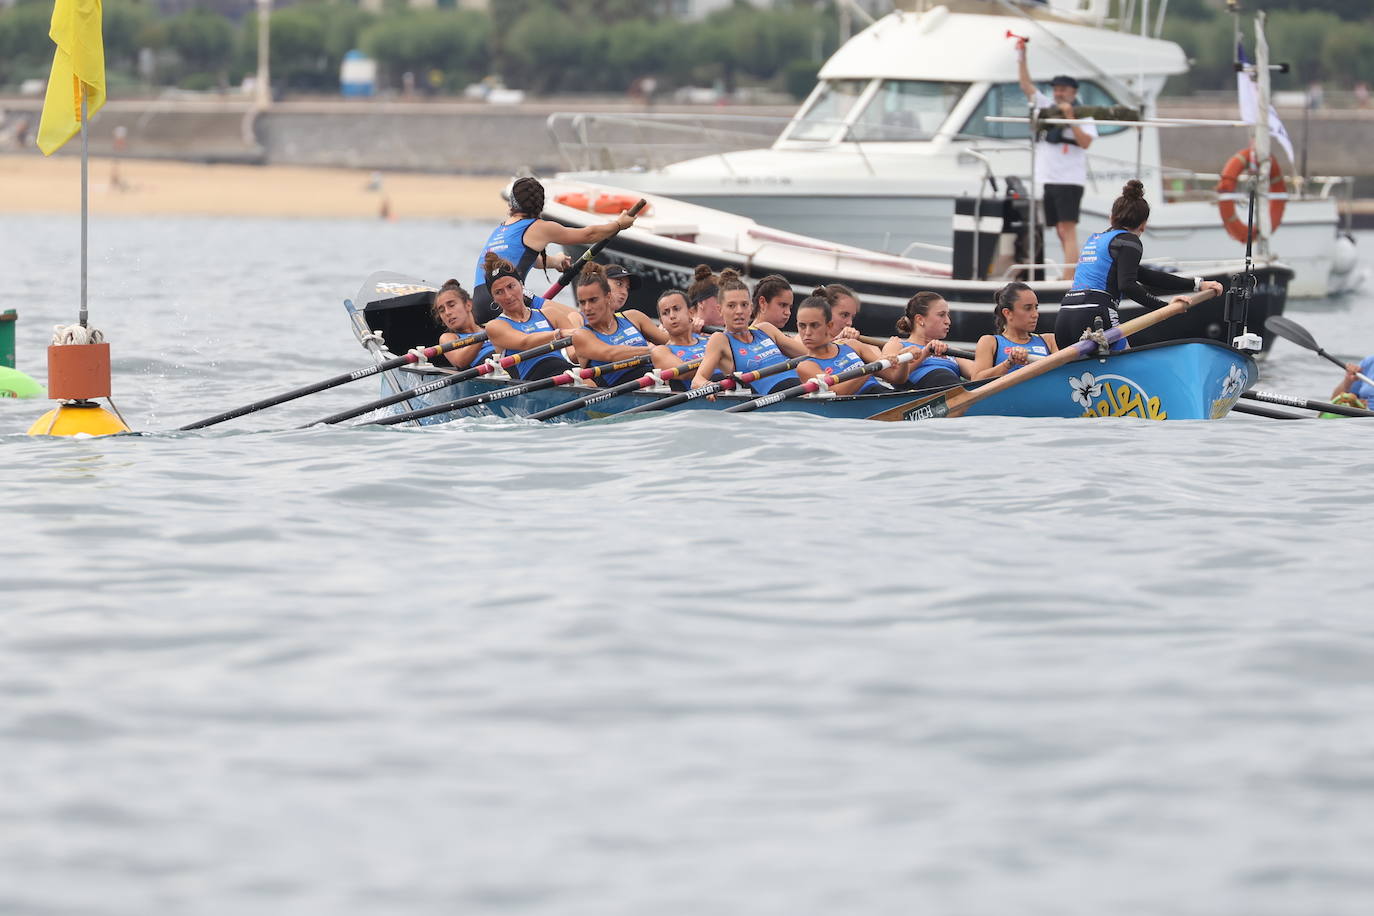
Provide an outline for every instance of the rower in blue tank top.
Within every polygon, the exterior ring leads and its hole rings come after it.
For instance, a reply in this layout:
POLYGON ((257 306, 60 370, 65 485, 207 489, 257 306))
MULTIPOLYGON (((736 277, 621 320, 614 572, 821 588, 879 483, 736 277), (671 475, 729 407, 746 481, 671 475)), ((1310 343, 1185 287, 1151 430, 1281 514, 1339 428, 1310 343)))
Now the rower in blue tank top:
POLYGON ((907 365, 906 385, 911 388, 925 390, 957 385, 963 379, 972 377, 973 362, 968 359, 946 356, 947 346, 944 341, 951 327, 950 309, 945 299, 937 293, 924 291, 916 294, 909 300, 903 317, 898 320, 896 329, 903 337, 892 337, 883 348, 883 355, 897 355, 905 349, 919 350, 919 354, 913 362, 907 365))
MULTIPOLYGON (((702 363, 693 379, 691 387, 698 388, 710 383, 716 371, 740 373, 763 368, 784 362, 790 357, 806 356, 807 351, 800 341, 784 334, 771 324, 764 322, 751 324, 753 305, 748 287, 741 281, 734 270, 727 268, 720 273, 717 287, 724 330, 713 334, 708 341, 702 363)), ((788 370, 763 377, 749 384, 753 391, 761 395, 795 385, 800 381, 795 370, 788 370)))
POLYGON ((973 378, 980 379, 998 377, 1021 368, 1037 358, 1043 358, 1058 350, 1053 334, 1036 334, 1039 316, 1037 295, 1026 283, 1012 282, 1007 284, 995 294, 994 319, 995 335, 985 335, 979 339, 975 353, 973 378))
MULTIPOLYGON (((500 313, 487 323, 486 328, 491 343, 502 356, 537 348, 569 335, 569 331, 556 326, 555 321, 567 321, 566 317, 551 319, 544 308, 557 306, 567 312, 567 307, 548 302, 541 297, 534 297, 528 303, 524 297, 524 291, 513 266, 490 252, 487 257, 485 275, 500 313)), ((558 352, 554 351, 525 359, 508 370, 512 376, 524 380, 547 378, 573 368, 558 352)))
MULTIPOLYGON (((694 331, 700 316, 700 302, 693 306, 685 291, 673 288, 661 292, 656 303, 658 321, 668 338, 665 344, 654 346, 651 356, 654 369, 672 369, 684 363, 699 360, 703 357, 709 338, 694 331)), ((667 384, 675 390, 684 390, 687 381, 674 379, 667 384)))
POLYGON ((492 232, 478 257, 473 290, 474 318, 483 325, 498 313, 491 292, 486 286, 483 266, 486 254, 492 252, 510 263, 523 286, 530 268, 540 265, 562 270, 572 264, 567 254, 550 259, 544 252, 548 245, 591 245, 633 225, 635 218, 624 211, 611 222, 578 228, 568 227, 541 217, 545 202, 545 192, 541 182, 531 177, 516 179, 510 189, 510 216, 492 232))
MULTIPOLYGON (((436 294, 432 306, 432 313, 436 320, 446 331, 439 336, 438 343, 442 345, 478 334, 482 330, 472 318, 471 297, 454 278, 444 283, 436 294)), ((467 346, 450 350, 439 356, 431 358, 430 363, 464 369, 481 362, 493 353, 489 340, 467 346)))
MULTIPOLYGON (((799 340, 807 348, 808 358, 797 367, 799 379, 804 382, 821 375, 837 376, 845 370, 881 359, 883 355, 877 348, 856 339, 835 340, 833 336, 837 327, 833 308, 825 295, 814 295, 802 301, 795 314, 799 340)), ((898 365, 885 370, 880 374, 871 374, 829 386, 830 391, 840 395, 862 394, 893 390, 884 381, 900 383, 905 375, 905 367, 898 365)))
POLYGON ((643 356, 639 365, 605 374, 594 379, 598 386, 607 387, 641 376, 651 370, 651 344, 661 344, 667 342, 667 335, 642 312, 634 309, 616 313, 610 285, 603 267, 593 262, 586 265, 575 282, 577 301, 585 324, 574 333, 573 340, 580 364, 587 367, 601 366, 643 356))

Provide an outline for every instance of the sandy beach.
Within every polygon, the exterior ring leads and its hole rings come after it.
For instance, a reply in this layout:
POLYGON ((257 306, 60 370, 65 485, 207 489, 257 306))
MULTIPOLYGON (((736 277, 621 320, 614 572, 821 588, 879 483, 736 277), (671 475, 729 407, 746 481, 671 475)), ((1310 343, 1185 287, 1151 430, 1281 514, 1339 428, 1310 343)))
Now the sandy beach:
MULTIPOLYGON (((157 160, 120 160, 93 158, 90 165, 90 205, 92 214, 190 214, 238 216, 422 219, 489 219, 501 217, 507 210, 498 193, 508 179, 499 177, 388 173, 359 170, 276 166, 209 165, 157 160), (381 175, 380 186, 374 187, 376 174, 381 175)), ((80 212, 80 162, 74 155, 49 158, 26 156, 0 156, 0 213, 80 212)))

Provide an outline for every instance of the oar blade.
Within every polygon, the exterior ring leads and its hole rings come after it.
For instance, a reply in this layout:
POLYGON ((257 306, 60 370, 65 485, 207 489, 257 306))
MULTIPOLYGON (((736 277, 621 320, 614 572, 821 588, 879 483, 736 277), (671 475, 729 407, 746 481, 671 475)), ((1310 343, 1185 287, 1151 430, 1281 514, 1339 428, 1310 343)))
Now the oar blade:
POLYGON ((1268 317, 1265 324, 1267 330, 1304 348, 1317 352, 1322 349, 1311 334, 1299 324, 1286 317, 1278 315, 1268 317))
POLYGON ((868 419, 892 422, 908 421, 943 418, 949 416, 960 416, 967 407, 966 402, 971 392, 962 387, 955 387, 908 401, 874 415, 868 419))

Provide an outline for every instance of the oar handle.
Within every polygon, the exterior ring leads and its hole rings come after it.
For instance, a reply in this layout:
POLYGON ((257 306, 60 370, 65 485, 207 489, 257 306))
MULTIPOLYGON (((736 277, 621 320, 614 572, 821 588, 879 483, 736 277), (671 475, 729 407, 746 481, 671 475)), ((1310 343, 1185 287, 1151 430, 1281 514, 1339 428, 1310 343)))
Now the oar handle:
MULTIPOLYGON (((570 282, 585 265, 593 260, 621 230, 617 228, 613 233, 590 247, 571 265, 566 269, 544 295, 544 299, 552 299, 570 282)), ((628 210, 628 215, 635 216, 647 205, 647 200, 642 198, 628 210)))
MULTIPOLYGON (((971 360, 977 358, 974 351, 953 347, 948 347, 945 354, 949 356, 971 360)), ((880 347, 886 344, 890 338, 882 338, 864 335, 856 338, 861 342, 871 345, 880 347)), ((838 344, 842 344, 846 341, 837 337, 834 342, 838 344)))
POLYGON ((674 380, 694 371, 700 366, 701 358, 674 367, 647 372, 643 376, 554 407, 529 415, 528 419, 541 421, 557 417, 638 389, 647 388, 658 382, 674 380))
POLYGON ((726 412, 748 412, 788 400, 815 393, 849 381, 913 361, 916 353, 909 349, 890 358, 884 358, 847 369, 832 377, 818 376, 791 388, 757 397, 744 403, 726 408, 726 412))

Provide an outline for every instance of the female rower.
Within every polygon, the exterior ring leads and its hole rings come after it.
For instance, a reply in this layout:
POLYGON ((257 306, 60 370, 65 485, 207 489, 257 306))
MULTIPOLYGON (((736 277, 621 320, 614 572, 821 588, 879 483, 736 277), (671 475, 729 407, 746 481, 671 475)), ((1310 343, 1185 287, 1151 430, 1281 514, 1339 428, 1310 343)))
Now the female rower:
POLYGON ((859 331, 853 325, 862 304, 852 289, 840 283, 833 283, 815 288, 811 295, 823 297, 830 305, 833 317, 831 325, 831 329, 836 339, 846 340, 860 338, 859 331))
POLYGON ((545 192, 541 182, 531 177, 522 177, 512 184, 510 196, 510 216, 493 231, 478 256, 473 291, 474 312, 476 320, 483 324, 496 314, 492 293, 485 284, 484 267, 486 253, 493 252, 513 265, 517 279, 523 284, 530 269, 541 259, 542 266, 565 270, 572 262, 567 255, 551 260, 544 250, 549 243, 586 245, 597 242, 633 225, 635 217, 624 211, 611 222, 580 228, 571 228, 541 217, 545 201, 545 192))
POLYGON ((1368 377, 1374 377, 1374 356, 1368 356, 1361 363, 1347 363, 1345 376, 1332 392, 1331 402, 1364 408, 1374 396, 1374 388, 1357 377, 1362 374, 1368 377))
MULTIPOLYGON (((664 344, 669 336, 642 312, 632 309, 617 312, 605 269, 593 262, 585 266, 575 282, 577 301, 585 322, 572 336, 582 366, 592 367, 651 354, 653 344, 664 344)), ((641 375, 648 369, 647 365, 619 370, 596 378, 597 385, 608 387, 641 375)))
POLYGON ((612 300, 616 310, 622 310, 628 300, 630 292, 640 287, 640 280, 638 276, 630 272, 620 264, 612 264, 605 267, 605 274, 611 289, 612 300))
POLYGON ((947 346, 943 339, 949 332, 951 325, 949 304, 936 292, 918 292, 908 302, 904 316, 897 321, 896 330, 901 337, 892 337, 883 348, 883 355, 897 355, 904 349, 918 349, 921 353, 910 363, 906 364, 908 387, 919 390, 931 389, 957 385, 963 378, 972 378, 973 362, 967 359, 947 356, 947 346))
MULTIPOLYGON (((484 262, 484 278, 500 313, 486 323, 489 342, 504 355, 534 348, 570 334, 569 326, 552 313, 546 314, 544 309, 555 304, 535 295, 527 304, 518 272, 510 263, 493 252, 488 252, 484 262)), ((570 363, 555 352, 515 365, 511 371, 522 381, 547 378, 572 368, 570 363)))
POLYGON ((694 326, 694 319, 699 308, 691 305, 685 292, 678 289, 667 289, 660 294, 657 303, 658 320, 667 335, 666 343, 653 347, 652 358, 655 368, 672 368, 683 363, 702 358, 709 338, 698 333, 694 326))
MULTIPOLYGON (((752 306, 749 290, 733 269, 727 268, 720 273, 719 279, 722 319, 725 330, 714 333, 709 339, 702 363, 692 381, 693 389, 709 384, 714 372, 747 372, 785 361, 789 357, 806 355, 808 349, 796 339, 784 334, 771 324, 764 322, 751 324, 752 306)), ((798 384, 798 375, 793 369, 756 380, 751 386, 756 393, 763 394, 798 384)))
POLYGON ((753 293, 753 320, 770 324, 778 328, 784 328, 792 316, 794 296, 790 283, 780 275, 774 274, 765 277, 756 284, 753 293))
POLYGON ((699 331, 705 328, 717 328, 723 326, 723 317, 720 309, 719 296, 719 278, 708 265, 700 264, 695 268, 693 280, 687 290, 689 304, 698 310, 695 328, 699 331))
MULTIPOLYGON (((1133 179, 1126 183, 1112 207, 1110 229, 1090 235, 1083 246, 1074 275, 1072 288, 1062 299, 1055 324, 1054 337, 1066 345, 1077 342, 1099 316, 1105 328, 1120 326, 1117 308, 1122 298, 1129 298, 1151 309, 1162 308, 1166 303, 1150 294, 1147 287, 1174 292, 1191 292, 1211 289, 1220 294, 1223 286, 1215 281, 1204 281, 1201 277, 1185 278, 1139 266, 1144 250, 1140 239, 1150 215, 1150 208, 1144 197, 1144 185, 1133 179)), ((1128 342, 1123 338, 1110 345, 1113 351, 1127 348, 1128 342)))
MULTIPOLYGON (((431 311, 437 322, 448 330, 438 338, 441 345, 478 333, 481 329, 473 319, 471 298, 456 279, 449 279, 441 287, 435 297, 431 311)), ((465 369, 485 359, 494 352, 490 340, 451 350, 443 354, 449 364, 458 369, 465 369)))
POLYGON ((1038 321, 1038 300, 1033 290, 1025 283, 1011 281, 995 293, 994 323, 996 334, 982 336, 978 342, 975 355, 973 379, 999 377, 1024 366, 1034 357, 1044 357, 1059 350, 1053 334, 1040 335, 1035 332, 1038 321))
MULTIPOLYGON (((810 358, 800 364, 797 369, 798 378, 804 382, 821 375, 836 375, 849 368, 882 358, 881 352, 875 347, 856 340, 840 342, 835 340, 832 331, 834 319, 832 307, 823 296, 811 296, 804 300, 796 311, 798 337, 807 350, 810 358)), ((890 390, 878 377, 899 385, 906 374, 906 366, 898 365, 877 374, 872 374, 833 385, 829 389, 840 395, 859 394, 890 390)))

